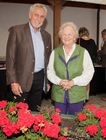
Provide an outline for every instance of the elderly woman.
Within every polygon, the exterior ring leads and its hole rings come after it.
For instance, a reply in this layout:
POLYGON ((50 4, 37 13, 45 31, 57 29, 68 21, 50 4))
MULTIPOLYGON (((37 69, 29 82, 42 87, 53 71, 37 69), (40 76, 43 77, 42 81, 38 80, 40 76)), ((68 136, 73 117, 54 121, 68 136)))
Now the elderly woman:
POLYGON ((94 73, 94 69, 92 61, 88 52, 88 51, 75 43, 77 38, 78 34, 77 28, 75 24, 71 22, 66 22, 60 27, 59 36, 62 42, 62 44, 58 47, 52 51, 49 62, 47 71, 48 77, 48 78, 53 84, 51 96, 51 98, 54 102, 55 107, 60 109, 62 114, 69 114, 73 115, 78 112, 82 110, 84 101, 86 98, 86 85, 90 82, 92 78, 94 73))

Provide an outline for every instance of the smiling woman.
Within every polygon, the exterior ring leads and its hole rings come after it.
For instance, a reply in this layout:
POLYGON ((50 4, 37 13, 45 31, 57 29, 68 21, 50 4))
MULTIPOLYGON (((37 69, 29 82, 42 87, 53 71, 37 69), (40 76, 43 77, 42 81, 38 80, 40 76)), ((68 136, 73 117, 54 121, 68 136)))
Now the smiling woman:
POLYGON ((62 114, 69 114, 73 115, 78 112, 82 110, 84 101, 86 98, 86 85, 89 83, 93 76, 94 72, 94 68, 89 54, 88 51, 83 48, 75 43, 76 41, 77 35, 78 33, 76 25, 72 22, 65 22, 60 28, 59 32, 59 36, 62 42, 62 44, 58 47, 52 51, 49 62, 47 71, 48 77, 48 78, 53 84, 51 97, 54 102, 54 105, 55 107, 60 109, 62 114))

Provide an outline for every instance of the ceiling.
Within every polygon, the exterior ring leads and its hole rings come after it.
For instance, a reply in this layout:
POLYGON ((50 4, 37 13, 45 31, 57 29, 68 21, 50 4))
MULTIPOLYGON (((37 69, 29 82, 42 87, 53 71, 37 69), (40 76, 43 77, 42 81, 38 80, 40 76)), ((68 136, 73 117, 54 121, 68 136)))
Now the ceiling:
MULTIPOLYGON (((106 0, 61 0, 63 5, 63 6, 78 7, 91 8, 95 8, 106 9, 106 0)), ((18 3, 27 4, 40 3, 48 5, 52 5, 53 7, 53 3, 54 4, 56 0, 0 0, 0 2, 6 3, 4 2, 9 3, 18 3)))
POLYGON ((106 0, 66 0, 64 1, 68 1, 72 2, 70 1, 79 2, 90 3, 97 4, 106 5, 106 0))
POLYGON ((19 3, 30 4, 37 3, 48 4, 46 5, 50 4, 47 2, 50 0, 0 0, 0 2, 4 2, 13 3, 19 3))

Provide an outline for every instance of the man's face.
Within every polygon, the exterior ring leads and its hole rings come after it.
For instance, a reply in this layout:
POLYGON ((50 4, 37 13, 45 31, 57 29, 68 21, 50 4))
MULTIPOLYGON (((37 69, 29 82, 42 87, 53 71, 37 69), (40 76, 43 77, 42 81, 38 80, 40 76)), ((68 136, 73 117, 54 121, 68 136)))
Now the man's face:
POLYGON ((40 28, 38 27, 42 26, 43 23, 45 19, 46 14, 45 16, 45 10, 44 9, 40 7, 36 7, 36 8, 32 10, 29 14, 29 19, 31 23, 34 28, 40 28))

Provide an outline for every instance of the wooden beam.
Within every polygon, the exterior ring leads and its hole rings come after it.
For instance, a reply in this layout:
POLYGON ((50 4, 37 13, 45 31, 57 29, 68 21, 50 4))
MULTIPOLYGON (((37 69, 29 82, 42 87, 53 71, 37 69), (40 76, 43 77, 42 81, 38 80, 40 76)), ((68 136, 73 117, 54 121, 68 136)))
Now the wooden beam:
POLYGON ((53 26, 54 26, 53 29, 53 48, 54 48, 58 47, 59 43, 59 37, 58 36, 59 28, 61 24, 61 14, 62 2, 63 4, 62 0, 54 0, 54 4, 53 13, 53 23, 54 21, 53 26))
POLYGON ((40 3, 44 4, 49 5, 49 4, 47 0, 0 0, 0 2, 9 3, 16 3, 25 4, 29 4, 40 3))
POLYGON ((99 38, 100 26, 100 7, 98 7, 97 12, 97 36, 96 38, 97 42, 97 46, 99 50, 99 38))
POLYGON ((70 1, 66 1, 63 6, 75 7, 84 8, 98 9, 99 6, 101 8, 99 9, 103 9, 106 10, 106 5, 98 4, 88 3, 78 2, 70 1))

